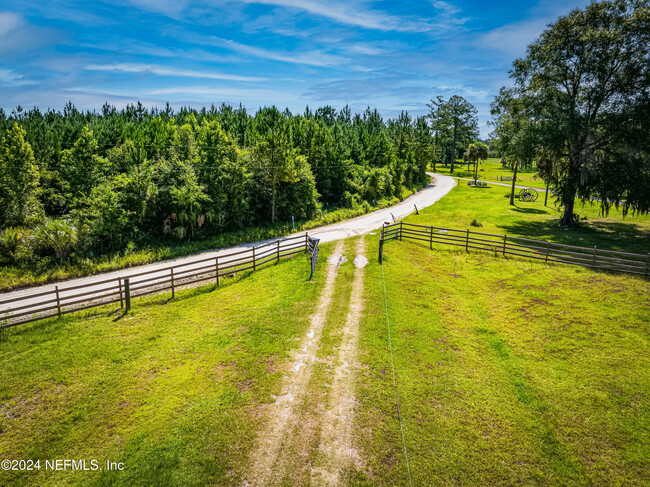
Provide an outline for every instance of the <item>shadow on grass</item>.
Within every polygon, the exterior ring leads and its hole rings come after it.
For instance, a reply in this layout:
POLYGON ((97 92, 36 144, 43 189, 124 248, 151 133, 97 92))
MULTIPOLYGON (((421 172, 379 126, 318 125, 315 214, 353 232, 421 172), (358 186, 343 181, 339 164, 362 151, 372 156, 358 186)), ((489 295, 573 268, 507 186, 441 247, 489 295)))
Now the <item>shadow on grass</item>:
POLYGON ((559 219, 543 221, 536 221, 520 220, 513 223, 499 225, 509 235, 517 235, 548 240, 564 244, 586 247, 596 246, 605 249, 645 254, 650 252, 650 233, 640 225, 630 222, 582 222, 574 228, 566 229, 559 225, 559 219))
POLYGON ((534 208, 528 208, 520 207, 515 205, 515 206, 510 208, 510 210, 515 212, 529 214, 549 214, 549 211, 545 210, 542 210, 534 208))
POLYGON ((20 324, 7 328, 0 328, 0 343, 6 341, 10 336, 15 337, 28 336, 33 343, 41 343, 47 341, 52 338, 58 338, 65 330, 66 325, 76 318, 65 315, 60 318, 56 317, 48 318, 30 323, 20 324))
MULTIPOLYGON (((109 304, 88 310, 81 310, 60 317, 52 317, 30 323, 20 324, 7 328, 0 328, 0 344, 10 336, 22 336, 28 334, 32 337, 37 336, 44 341, 55 334, 59 334, 64 331, 64 327, 72 321, 82 319, 86 320, 101 317, 112 318, 113 323, 119 322, 130 314, 125 308, 115 308, 109 304)), ((254 273, 251 269, 222 277, 219 286, 215 283, 207 283, 196 286, 190 284, 186 287, 181 284, 176 289, 176 296, 172 299, 170 291, 164 290, 159 293, 146 296, 132 295, 131 308, 145 309, 172 302, 181 302, 197 296, 213 292, 221 288, 227 287, 249 277, 254 273)), ((258 270, 270 268, 298 257, 296 255, 281 258, 280 263, 272 262, 259 266, 258 270)), ((305 281, 309 283, 309 271, 305 270, 305 281)))

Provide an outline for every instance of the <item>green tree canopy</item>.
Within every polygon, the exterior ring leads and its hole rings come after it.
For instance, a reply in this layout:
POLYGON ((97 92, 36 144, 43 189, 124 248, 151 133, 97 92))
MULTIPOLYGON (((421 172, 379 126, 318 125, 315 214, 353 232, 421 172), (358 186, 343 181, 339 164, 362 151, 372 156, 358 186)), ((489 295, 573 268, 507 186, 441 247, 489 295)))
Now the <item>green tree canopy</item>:
POLYGON ((598 197, 605 213, 612 204, 623 206, 623 211, 644 212, 650 208, 650 193, 647 188, 650 180, 650 123, 648 115, 650 106, 650 6, 647 0, 615 0, 592 3, 584 9, 577 9, 548 27, 537 40, 528 47, 526 57, 515 61, 511 74, 515 84, 509 97, 521 106, 521 116, 528 120, 520 129, 534 135, 538 168, 543 178, 552 184, 564 209, 561 224, 569 227, 575 221, 574 204, 576 197, 584 200, 598 197))
POLYGON ((80 135, 72 148, 63 151, 60 170, 62 176, 67 190, 67 198, 69 204, 78 198, 89 195, 93 187, 99 184, 106 173, 107 167, 107 161, 102 157, 98 155, 98 144, 87 124, 82 129, 80 135))
POLYGON ((26 140, 26 133, 24 129, 15 122, 2 140, 0 147, 0 226, 27 226, 32 225, 41 217, 42 209, 37 197, 39 178, 38 168, 35 161, 34 154, 30 145, 26 140))
POLYGON ((451 163, 450 173, 454 172, 455 161, 458 156, 458 149, 463 150, 474 138, 478 137, 478 120, 476 107, 459 95, 453 95, 446 102, 443 97, 439 96, 428 105, 430 109, 429 116, 432 122, 437 141, 445 145, 443 152, 451 163))

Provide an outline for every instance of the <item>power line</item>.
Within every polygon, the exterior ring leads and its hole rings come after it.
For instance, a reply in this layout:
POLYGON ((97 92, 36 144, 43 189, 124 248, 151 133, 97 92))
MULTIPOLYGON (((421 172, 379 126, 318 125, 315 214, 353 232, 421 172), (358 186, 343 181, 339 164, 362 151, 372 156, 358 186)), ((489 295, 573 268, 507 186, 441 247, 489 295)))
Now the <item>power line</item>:
POLYGON ((399 401, 397 392, 395 371, 391 338, 390 327, 387 303, 387 297, 385 277, 383 262, 383 259, 381 263, 385 304, 385 308, 388 332, 389 346, 390 353, 393 382, 398 415, 406 463, 410 486, 413 487, 405 439, 399 401))

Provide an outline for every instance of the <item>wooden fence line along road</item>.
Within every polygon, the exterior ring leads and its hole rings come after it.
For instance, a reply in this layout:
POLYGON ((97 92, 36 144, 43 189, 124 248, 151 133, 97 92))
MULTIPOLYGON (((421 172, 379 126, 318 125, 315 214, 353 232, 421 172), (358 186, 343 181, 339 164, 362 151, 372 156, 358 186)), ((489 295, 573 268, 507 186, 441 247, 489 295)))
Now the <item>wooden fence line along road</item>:
POLYGON ((512 255, 526 257, 551 262, 556 262, 582 266, 597 269, 640 275, 650 278, 650 252, 646 255, 633 253, 592 248, 568 245, 520 237, 515 237, 463 230, 398 222, 384 225, 380 233, 379 260, 383 259, 383 241, 397 239, 408 239, 428 242, 433 249, 433 243, 450 245, 468 249, 488 250, 505 255, 512 255))
POLYGON ((212 279, 218 285, 223 277, 248 270, 256 270, 261 266, 273 262, 277 262, 282 258, 307 251, 311 256, 312 275, 315 267, 318 253, 318 239, 313 239, 306 233, 262 245, 227 254, 169 266, 165 268, 146 271, 125 276, 66 287, 57 285, 53 290, 4 299, 0 296, 0 328, 4 328, 100 306, 117 303, 129 310, 132 298, 170 290, 174 298, 176 289, 212 279))

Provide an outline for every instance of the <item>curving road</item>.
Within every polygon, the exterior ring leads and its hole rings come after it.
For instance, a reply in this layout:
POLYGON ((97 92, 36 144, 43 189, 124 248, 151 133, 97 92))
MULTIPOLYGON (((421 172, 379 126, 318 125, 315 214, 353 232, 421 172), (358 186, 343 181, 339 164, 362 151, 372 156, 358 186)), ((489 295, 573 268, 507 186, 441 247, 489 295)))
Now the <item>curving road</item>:
MULTIPOLYGON (((398 220, 415 211, 414 204, 419 209, 429 206, 442 198, 457 184, 453 177, 438 174, 427 173, 434 178, 434 182, 401 202, 391 207, 373 212, 356 218, 310 230, 309 235, 326 242, 368 233, 381 227, 384 222, 393 222, 392 215, 398 220)), ((92 297, 100 298, 102 293, 106 293, 119 277, 125 278, 145 272, 154 272, 146 276, 153 285, 157 275, 155 271, 160 269, 160 280, 168 279, 168 268, 170 264, 188 264, 184 269, 201 268, 205 263, 192 264, 195 261, 203 261, 207 258, 212 258, 279 240, 275 238, 266 241, 250 243, 226 249, 205 251, 197 254, 136 267, 68 280, 58 284, 61 298, 86 290, 65 290, 80 285, 88 286, 96 283, 88 292, 88 300, 92 297), (108 280, 115 280, 111 283, 101 283, 108 280)), ((23 297, 18 303, 0 304, 0 313, 16 308, 42 304, 48 306, 44 301, 51 300, 57 283, 55 283, 0 294, 0 301, 23 297), (50 296, 28 296, 50 292, 50 296)), ((138 283, 131 279, 133 286, 138 283)))

